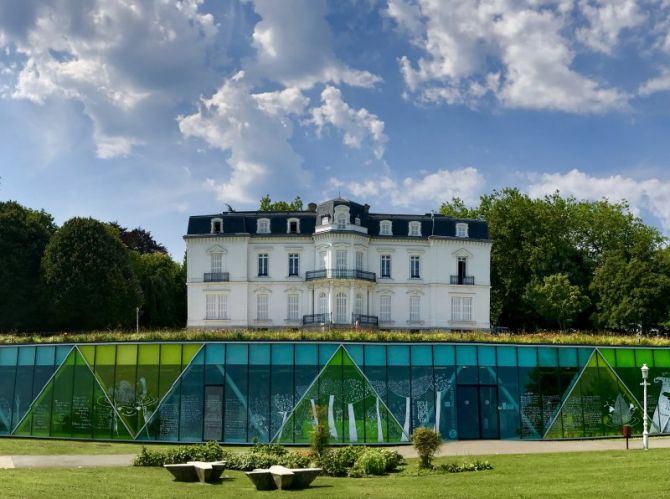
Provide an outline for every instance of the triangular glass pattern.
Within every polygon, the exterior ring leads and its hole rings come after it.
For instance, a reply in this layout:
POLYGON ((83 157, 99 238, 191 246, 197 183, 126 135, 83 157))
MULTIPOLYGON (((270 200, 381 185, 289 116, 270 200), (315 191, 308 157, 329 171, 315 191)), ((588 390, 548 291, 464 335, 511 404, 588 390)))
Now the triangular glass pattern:
POLYGON ((566 394, 559 410, 545 434, 545 438, 575 438, 622 435, 622 425, 630 425, 635 433, 641 433, 642 410, 638 401, 617 375, 600 351, 595 349, 576 381, 566 394))
POLYGON ((330 434, 330 441, 334 443, 375 443, 400 442, 404 434, 402 428, 362 371, 355 363, 345 348, 340 346, 298 402, 272 441, 283 443, 306 443, 316 422, 317 406, 323 408, 323 418, 330 434))

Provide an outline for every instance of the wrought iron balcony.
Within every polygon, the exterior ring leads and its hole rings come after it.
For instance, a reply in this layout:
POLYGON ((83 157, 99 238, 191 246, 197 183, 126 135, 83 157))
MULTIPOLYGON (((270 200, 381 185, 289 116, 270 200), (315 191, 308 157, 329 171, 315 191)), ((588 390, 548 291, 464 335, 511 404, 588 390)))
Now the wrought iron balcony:
POLYGON ((474 285, 475 283, 474 276, 467 276, 451 275, 450 278, 450 284, 455 285, 474 285))
POLYGON ((209 273, 204 273, 204 282, 224 282, 229 281, 229 272, 213 272, 209 273))
POLYGON ((361 327, 370 326, 378 327, 379 323, 378 316, 359 314, 352 314, 352 324, 357 325, 361 327))
POLYGON ((330 323, 330 314, 326 313, 320 314, 312 314, 303 316, 303 325, 326 324, 330 323))
POLYGON ((376 273, 353 269, 320 269, 322 270, 308 271, 305 274, 306 281, 321 279, 358 279, 372 282, 376 282, 376 273))

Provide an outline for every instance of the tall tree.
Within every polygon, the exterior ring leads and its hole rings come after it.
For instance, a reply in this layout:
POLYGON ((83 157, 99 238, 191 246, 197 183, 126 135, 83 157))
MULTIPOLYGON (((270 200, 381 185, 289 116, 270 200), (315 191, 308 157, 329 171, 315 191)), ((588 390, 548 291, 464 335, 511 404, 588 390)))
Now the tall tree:
POLYGON ((181 265, 173 261, 168 255, 161 253, 154 253, 140 254, 136 252, 132 252, 133 265, 142 290, 144 301, 141 312, 140 321, 143 327, 150 328, 167 328, 184 327, 186 318, 186 287, 184 269, 181 265))
POLYGON ((284 211, 302 211, 303 207, 303 203, 300 197, 301 196, 297 196, 293 201, 289 203, 285 201, 277 201, 273 203, 268 193, 260 200, 259 211, 269 212, 284 211))
POLYGON ((566 273, 558 273, 545 277, 541 283, 537 282, 528 287, 525 297, 534 307, 539 314, 549 321, 555 321, 558 325, 560 330, 564 331, 573 323, 577 316, 587 305, 589 301, 578 286, 571 284, 566 273))
POLYGON ((54 312, 59 326, 72 329, 87 329, 125 327, 132 325, 135 319, 135 308, 142 303, 141 291, 132 268, 129 252, 121 241, 117 230, 109 225, 90 218, 73 218, 66 222, 51 239, 46 248, 42 264, 47 283, 53 300, 54 312))
POLYGON ((120 238, 126 247, 137 252, 142 254, 151 253, 167 253, 167 249, 161 244, 154 239, 150 232, 140 227, 130 230, 122 226, 116 222, 112 222, 108 224, 118 230, 120 238))
POLYGON ((13 201, 0 202, 0 330, 14 330, 43 329, 47 328, 48 310, 40 268, 40 263, 46 246, 56 229, 53 219, 48 213, 27 208, 13 201))

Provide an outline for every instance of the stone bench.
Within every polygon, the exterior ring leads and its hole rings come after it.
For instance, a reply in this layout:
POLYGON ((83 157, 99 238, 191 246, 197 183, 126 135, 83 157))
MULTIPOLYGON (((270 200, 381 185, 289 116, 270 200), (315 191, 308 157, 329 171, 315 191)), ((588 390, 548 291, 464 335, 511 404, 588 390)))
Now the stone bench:
POLYGON ((167 464, 163 466, 174 476, 176 481, 192 482, 199 481, 202 483, 210 483, 218 481, 221 477, 225 468, 224 464, 220 462, 208 462, 192 461, 184 464, 167 464))
POLYGON ((272 466, 268 469, 256 469, 246 474, 255 486, 257 490, 292 489, 300 489, 308 487, 321 472, 321 468, 289 469, 283 466, 272 466))

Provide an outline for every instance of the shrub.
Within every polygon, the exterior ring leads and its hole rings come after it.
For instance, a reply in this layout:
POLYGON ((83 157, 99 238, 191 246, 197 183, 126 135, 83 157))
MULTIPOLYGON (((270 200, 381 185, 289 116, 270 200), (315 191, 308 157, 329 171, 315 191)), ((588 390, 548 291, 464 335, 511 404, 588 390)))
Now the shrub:
POLYGON ((174 447, 166 450, 150 450, 143 446, 140 452, 133 462, 133 466, 161 466, 164 464, 173 464, 184 463, 190 461, 218 461, 223 459, 224 452, 220 445, 216 442, 206 442, 208 443, 185 446, 174 447))
POLYGON ((355 462, 353 467, 349 471, 349 476, 355 476, 355 477, 367 475, 382 475, 386 473, 386 468, 387 464, 386 457, 380 449, 366 448, 358 457, 355 462))
POLYGON ((436 470, 446 473, 455 473, 473 471, 477 471, 492 470, 493 468, 491 464, 487 461, 474 460, 476 461, 460 463, 454 462, 439 465, 436 470))
POLYGON ((274 465, 281 465, 290 468, 302 468, 309 467, 311 459, 308 454, 293 451, 289 452, 282 448, 283 452, 276 448, 271 452, 264 451, 257 449, 253 449, 248 452, 232 453, 234 452, 225 452, 222 459, 227 469, 243 471, 249 471, 258 468, 264 469, 274 465))
POLYGON ((325 450, 319 461, 324 474, 332 476, 346 476, 351 468, 355 465, 356 461, 366 448, 362 447, 347 446, 347 447, 332 448, 325 450))
POLYGON ((269 443, 265 444, 261 443, 255 443, 253 447, 250 450, 251 453, 262 453, 280 456, 285 456, 288 452, 288 450, 280 444, 274 443, 269 443))
POLYGON ((442 442, 440 434, 431 428, 420 427, 415 430, 412 435, 412 441, 420 459, 419 468, 428 469, 432 468, 432 460, 436 452, 437 453, 442 442))
POLYGON ((314 410, 316 414, 317 422, 310 434, 310 444, 313 454, 316 456, 317 460, 320 460, 329 444, 329 440, 330 436, 329 431, 324 420, 325 416, 325 408, 317 405, 314 410))
POLYGON ((399 466, 404 465, 405 463, 404 457, 395 450, 385 449, 377 449, 384 457, 386 465, 386 472, 392 472, 397 470, 399 466))

